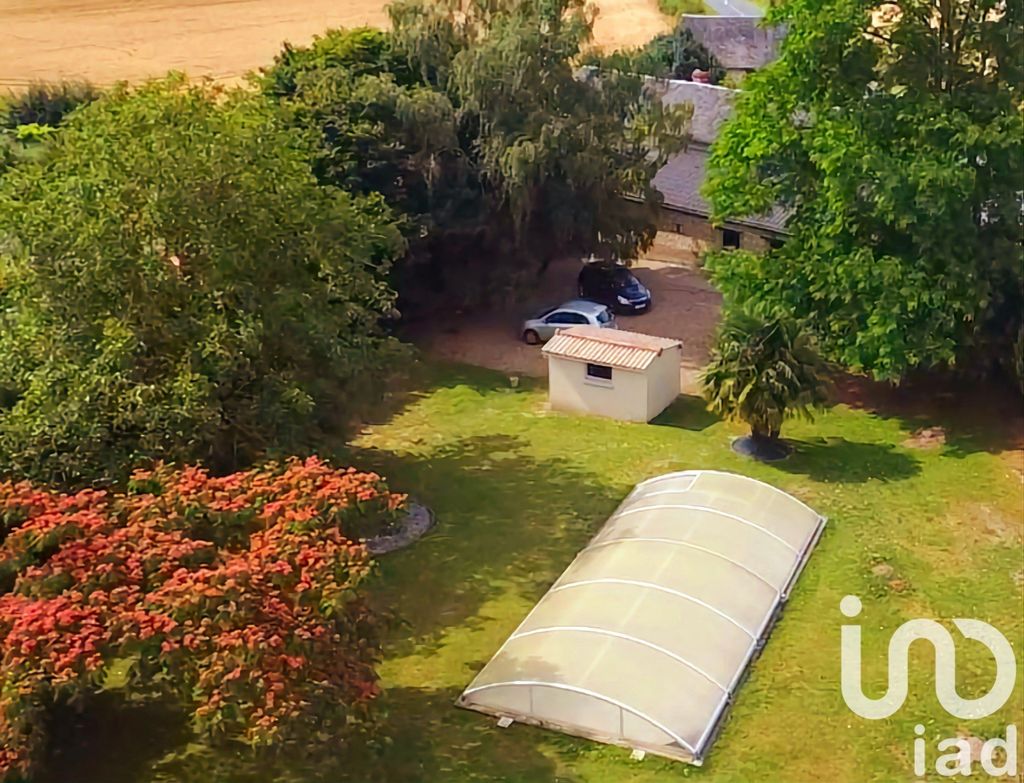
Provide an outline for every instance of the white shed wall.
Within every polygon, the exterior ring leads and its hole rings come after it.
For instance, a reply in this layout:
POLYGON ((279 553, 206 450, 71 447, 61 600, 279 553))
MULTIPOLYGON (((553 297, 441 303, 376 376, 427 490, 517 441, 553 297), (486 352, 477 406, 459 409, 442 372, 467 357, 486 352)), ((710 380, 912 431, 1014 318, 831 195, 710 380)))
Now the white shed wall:
POLYGON ((681 346, 669 349, 665 349, 660 356, 656 358, 647 371, 648 378, 647 387, 647 422, 654 418, 675 401, 681 392, 680 368, 682 357, 682 351, 681 346))
MULTIPOLYGON (((603 416, 619 420, 642 422, 648 421, 648 378, 644 372, 612 368, 612 382, 606 383, 588 380, 586 376, 586 363, 560 357, 548 356, 550 408, 554 410, 603 416)), ((676 382, 678 387, 678 362, 677 358, 676 382)))

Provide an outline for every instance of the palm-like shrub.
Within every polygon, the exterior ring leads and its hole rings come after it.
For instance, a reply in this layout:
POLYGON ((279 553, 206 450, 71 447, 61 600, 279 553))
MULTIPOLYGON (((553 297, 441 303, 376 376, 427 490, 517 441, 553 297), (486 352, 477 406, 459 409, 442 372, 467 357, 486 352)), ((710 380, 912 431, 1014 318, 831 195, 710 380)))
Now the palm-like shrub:
POLYGON ((782 424, 787 417, 800 416, 810 419, 813 410, 825 404, 829 396, 828 366, 818 353, 813 340, 792 321, 759 318, 740 311, 728 312, 719 331, 710 362, 704 371, 702 379, 709 410, 729 419, 742 421, 750 425, 753 439, 760 443, 778 441, 782 424))

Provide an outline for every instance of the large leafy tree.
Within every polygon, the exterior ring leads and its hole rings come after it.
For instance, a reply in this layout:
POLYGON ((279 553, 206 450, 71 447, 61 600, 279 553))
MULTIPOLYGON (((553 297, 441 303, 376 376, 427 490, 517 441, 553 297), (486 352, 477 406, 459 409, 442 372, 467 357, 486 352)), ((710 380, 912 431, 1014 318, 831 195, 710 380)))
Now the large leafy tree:
MULTIPOLYGON (((628 257, 653 240, 657 194, 649 183, 660 166, 684 142, 687 113, 643 100, 640 79, 625 73, 605 73, 599 87, 577 77, 576 64, 582 48, 590 38, 593 17, 582 0, 408 1, 391 6, 393 29, 384 47, 318 42, 323 57, 286 50, 268 76, 271 91, 279 93, 296 71, 290 96, 300 122, 320 126, 325 141, 319 169, 326 181, 359 191, 376 190, 405 214, 410 251, 397 282, 405 300, 422 301, 427 293, 444 291, 445 297, 473 303, 534 279, 550 260, 567 252, 601 252, 628 257), (353 64, 351 51, 365 52, 366 57, 353 64)), ((367 36, 364 31, 341 31, 330 34, 339 39, 367 36)))
POLYGON ((121 478, 132 461, 151 458, 200 459, 218 470, 229 470, 265 452, 306 447, 323 426, 344 416, 347 404, 385 371, 392 345, 379 324, 392 308, 392 293, 383 281, 401 240, 380 202, 319 186, 308 165, 313 142, 287 125, 276 105, 242 90, 220 93, 172 79, 133 90, 120 89, 70 115, 40 162, 13 168, 0 183, 0 464, 2 472, 70 483, 121 478))
POLYGON ((1022 329, 1021 190, 1024 179, 1022 107, 1024 30, 1021 4, 992 0, 957 2, 916 0, 888 6, 862 0, 787 0, 769 11, 767 22, 789 26, 780 60, 747 80, 734 117, 726 125, 713 148, 706 191, 717 219, 763 212, 779 203, 789 210, 790 237, 784 246, 762 255, 734 252, 713 257, 708 264, 726 296, 748 307, 794 315, 812 329, 830 358, 880 378, 897 379, 913 368, 966 362, 1012 364, 1012 343, 1022 329))

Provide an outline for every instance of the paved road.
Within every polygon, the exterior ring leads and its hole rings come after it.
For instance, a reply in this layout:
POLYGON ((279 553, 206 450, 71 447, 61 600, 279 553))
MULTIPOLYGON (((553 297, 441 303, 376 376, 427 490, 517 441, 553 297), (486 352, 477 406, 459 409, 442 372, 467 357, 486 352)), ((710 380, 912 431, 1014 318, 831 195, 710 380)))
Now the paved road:
POLYGON ((726 16, 763 16, 763 9, 749 0, 704 0, 707 6, 709 6, 716 14, 726 16))

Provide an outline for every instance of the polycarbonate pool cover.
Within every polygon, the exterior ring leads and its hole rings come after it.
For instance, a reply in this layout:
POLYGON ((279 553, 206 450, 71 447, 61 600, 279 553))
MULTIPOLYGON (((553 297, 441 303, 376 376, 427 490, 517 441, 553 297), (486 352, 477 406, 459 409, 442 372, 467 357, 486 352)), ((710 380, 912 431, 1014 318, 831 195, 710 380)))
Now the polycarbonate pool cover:
POLYGON ((762 644, 823 528, 825 519, 797 499, 765 483, 738 475, 707 471, 684 471, 650 479, 637 486, 461 695, 457 705, 492 715, 701 764, 741 679, 762 644))

